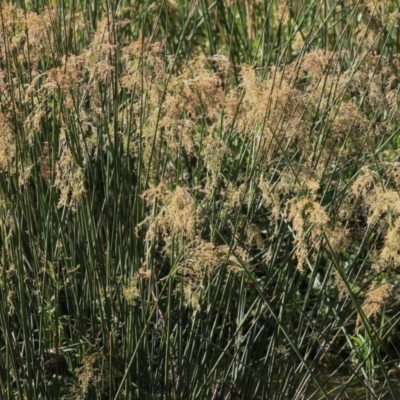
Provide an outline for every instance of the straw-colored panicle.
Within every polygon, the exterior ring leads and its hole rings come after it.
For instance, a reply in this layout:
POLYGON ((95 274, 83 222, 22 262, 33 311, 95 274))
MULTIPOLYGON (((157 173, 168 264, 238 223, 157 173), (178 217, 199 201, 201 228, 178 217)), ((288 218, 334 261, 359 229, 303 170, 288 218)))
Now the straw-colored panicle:
POLYGON ((16 151, 15 136, 11 128, 9 118, 6 114, 0 112, 0 171, 7 171, 11 163, 11 160, 15 157, 16 151))
POLYGON ((296 244, 295 256, 298 261, 298 268, 302 273, 305 267, 307 258, 311 249, 318 249, 322 245, 324 238, 323 234, 329 232, 329 217, 323 207, 319 203, 308 198, 301 199, 294 199, 288 203, 287 219, 292 223, 294 235, 294 241, 296 244))
MULTIPOLYGON (((364 302, 361 307, 364 313, 366 318, 371 319, 376 319, 381 312, 383 308, 391 297, 393 293, 393 289, 390 283, 387 282, 382 284, 378 282, 373 284, 371 289, 367 293, 364 302)), ((358 315, 357 320, 356 326, 358 327, 362 321, 360 315, 358 315)))

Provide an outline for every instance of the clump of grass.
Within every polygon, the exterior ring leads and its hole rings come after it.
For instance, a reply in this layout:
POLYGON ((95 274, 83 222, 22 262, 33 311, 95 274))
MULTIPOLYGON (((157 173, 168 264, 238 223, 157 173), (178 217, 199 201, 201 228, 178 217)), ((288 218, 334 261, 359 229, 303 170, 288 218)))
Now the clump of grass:
POLYGON ((300 7, 291 2, 206 2, 190 2, 182 8, 165 1, 158 10, 154 4, 138 4, 135 11, 122 1, 115 10, 109 1, 92 6, 4 5, 0 11, 0 128, 1 328, 0 345, 3 349, 0 385, 5 397, 159 398, 292 398, 364 394, 372 396, 395 389, 388 375, 398 368, 395 335, 399 317, 396 312, 399 221, 398 192, 398 49, 396 44, 395 5, 388 1, 380 5, 324 2, 323 7, 308 1, 300 7), (40 358, 52 347, 65 352, 74 379, 46 378, 40 358), (345 386, 336 383, 338 373, 347 380, 345 386))

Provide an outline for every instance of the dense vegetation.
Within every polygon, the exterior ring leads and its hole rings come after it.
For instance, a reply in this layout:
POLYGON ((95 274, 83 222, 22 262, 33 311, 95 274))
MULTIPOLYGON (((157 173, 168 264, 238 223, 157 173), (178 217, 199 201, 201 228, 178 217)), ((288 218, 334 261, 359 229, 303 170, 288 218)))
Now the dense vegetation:
POLYGON ((396 1, 308 0, 127 1, 1 1, 0 13, 0 398, 23 399, 301 399, 378 398, 382 395, 395 396, 399 372, 400 175, 399 110, 400 47, 399 13, 396 1), (68 371, 52 361, 65 356, 68 371))

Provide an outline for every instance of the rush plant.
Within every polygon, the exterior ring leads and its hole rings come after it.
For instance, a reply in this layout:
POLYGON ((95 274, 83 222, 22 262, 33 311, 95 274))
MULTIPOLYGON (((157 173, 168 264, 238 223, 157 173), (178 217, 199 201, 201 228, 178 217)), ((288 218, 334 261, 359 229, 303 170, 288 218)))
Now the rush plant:
POLYGON ((398 289, 400 228, 399 89, 400 63, 396 2, 310 1, 137 1, 55 2, 37 1, 0 1, 0 389, 2 398, 147 399, 260 399, 376 398, 384 393, 396 395, 395 379, 398 373, 398 289), (56 368, 51 377, 45 372, 49 354, 62 355, 64 376, 56 368))

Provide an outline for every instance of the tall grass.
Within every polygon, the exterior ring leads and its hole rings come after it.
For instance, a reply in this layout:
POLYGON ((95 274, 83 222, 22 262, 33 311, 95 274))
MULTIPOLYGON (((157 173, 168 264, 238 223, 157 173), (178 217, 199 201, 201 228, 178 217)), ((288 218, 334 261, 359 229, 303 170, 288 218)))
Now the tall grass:
POLYGON ((399 42, 398 13, 395 2, 311 1, 216 1, 194 0, 190 2, 73 2, 0 2, 0 286, 0 389, 2 398, 266 399, 377 398, 386 393, 395 397, 398 374, 398 281, 400 224, 399 187, 399 42), (50 349, 67 360, 72 377, 65 376, 59 367, 50 377, 44 361, 50 349))

